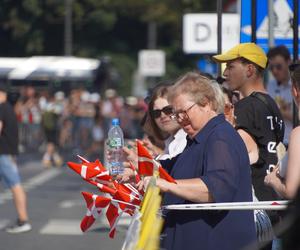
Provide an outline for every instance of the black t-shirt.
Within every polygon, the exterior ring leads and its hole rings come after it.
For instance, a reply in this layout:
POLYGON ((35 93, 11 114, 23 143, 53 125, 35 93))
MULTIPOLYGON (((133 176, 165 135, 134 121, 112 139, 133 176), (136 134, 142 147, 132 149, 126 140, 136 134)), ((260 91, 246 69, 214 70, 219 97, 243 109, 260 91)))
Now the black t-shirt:
POLYGON ((5 154, 16 155, 18 152, 18 125, 16 116, 14 111, 11 105, 7 102, 0 104, 0 120, 2 123, 2 130, 0 134, 0 154, 5 154))
POLYGON ((252 94, 236 103, 235 107, 236 125, 236 129, 242 129, 252 136, 252 137, 258 146, 259 150, 259 159, 255 164, 251 165, 252 173, 252 181, 256 195, 259 200, 274 200, 278 198, 276 194, 272 188, 268 187, 264 184, 264 179, 271 164, 276 165, 277 161, 276 147, 279 142, 277 138, 283 138, 284 130, 284 123, 280 112, 274 100, 269 95, 261 93, 257 94, 262 95, 267 102, 268 106, 262 101, 252 94))

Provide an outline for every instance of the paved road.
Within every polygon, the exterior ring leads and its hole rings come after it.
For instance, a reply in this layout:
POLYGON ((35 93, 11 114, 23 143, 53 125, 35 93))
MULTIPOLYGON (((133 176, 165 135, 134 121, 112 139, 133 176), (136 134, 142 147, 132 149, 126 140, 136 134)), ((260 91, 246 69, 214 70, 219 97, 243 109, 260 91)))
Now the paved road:
POLYGON ((79 250, 110 250, 121 249, 128 225, 130 222, 130 218, 126 217, 121 220, 116 233, 115 239, 109 239, 108 234, 109 228, 105 217, 98 218, 94 226, 86 233, 81 232, 79 227, 81 219, 86 212, 84 201, 80 192, 83 191, 98 193, 96 189, 86 183, 76 174, 66 167, 59 168, 43 169, 41 165, 38 161, 32 161, 28 160, 20 164, 19 168, 28 197, 28 207, 33 230, 27 233, 15 235, 8 234, 3 229, 11 220, 15 220, 15 212, 12 199, 10 192, 1 185, 0 190, 0 250, 58 250, 62 249, 79 250))

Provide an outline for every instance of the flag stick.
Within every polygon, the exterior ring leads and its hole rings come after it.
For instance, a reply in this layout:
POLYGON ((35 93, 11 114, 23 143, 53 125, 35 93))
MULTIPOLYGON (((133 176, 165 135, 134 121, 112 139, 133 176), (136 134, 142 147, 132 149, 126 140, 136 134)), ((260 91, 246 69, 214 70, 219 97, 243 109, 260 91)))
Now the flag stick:
POLYGON ((130 203, 115 199, 111 199, 111 201, 116 201, 114 202, 121 203, 127 205, 133 206, 137 208, 139 208, 139 206, 137 205, 133 205, 135 204, 130 203))

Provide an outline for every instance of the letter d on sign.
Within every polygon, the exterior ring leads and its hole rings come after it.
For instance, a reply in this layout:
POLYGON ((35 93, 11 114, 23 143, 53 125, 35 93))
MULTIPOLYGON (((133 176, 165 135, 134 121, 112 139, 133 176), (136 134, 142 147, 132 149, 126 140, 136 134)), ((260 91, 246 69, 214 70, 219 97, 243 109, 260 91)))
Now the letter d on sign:
POLYGON ((195 27, 195 31, 194 29, 195 34, 195 38, 197 42, 203 42, 207 40, 208 40, 211 35, 211 31, 209 26, 207 24, 203 23, 198 23, 193 27, 195 27))

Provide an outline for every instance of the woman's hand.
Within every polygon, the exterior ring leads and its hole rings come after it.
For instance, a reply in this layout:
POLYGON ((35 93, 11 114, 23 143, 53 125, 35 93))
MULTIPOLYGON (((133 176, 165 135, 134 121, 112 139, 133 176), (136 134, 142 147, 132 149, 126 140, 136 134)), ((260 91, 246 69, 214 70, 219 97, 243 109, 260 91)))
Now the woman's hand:
POLYGON ((270 173, 265 176, 264 182, 266 185, 271 187, 278 186, 281 184, 281 179, 279 175, 279 167, 275 167, 272 172, 268 172, 270 173))
POLYGON ((150 180, 152 177, 153 176, 147 176, 143 178, 137 185, 138 190, 141 191, 145 191, 147 188, 149 184, 150 180))
POLYGON ((161 192, 169 192, 172 184, 177 185, 173 183, 171 183, 161 178, 156 178, 152 176, 146 176, 137 184, 138 190, 146 190, 150 182, 154 182, 156 186, 160 189, 161 192))
POLYGON ((163 153, 163 150, 156 146, 152 144, 152 143, 148 138, 144 138, 142 141, 143 145, 147 148, 149 152, 152 156, 154 158, 159 155, 163 153))
POLYGON ((138 157, 137 153, 136 148, 133 148, 123 147, 124 157, 127 161, 128 162, 129 162, 136 168, 134 169, 138 169, 138 157))
POLYGON ((135 174, 134 170, 129 167, 129 163, 124 162, 123 164, 124 166, 124 172, 120 175, 116 176, 116 178, 115 178, 118 182, 123 183, 131 183, 135 185, 136 184, 135 181, 135 174))

